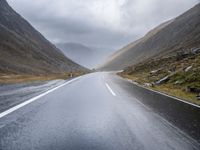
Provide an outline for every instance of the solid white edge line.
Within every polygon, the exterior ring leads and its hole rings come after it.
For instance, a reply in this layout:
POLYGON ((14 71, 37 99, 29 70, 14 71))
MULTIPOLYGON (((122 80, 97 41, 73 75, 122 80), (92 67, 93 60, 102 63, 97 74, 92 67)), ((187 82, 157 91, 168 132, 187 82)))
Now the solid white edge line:
POLYGON ((110 92, 113 96, 117 96, 116 95, 109 85, 106 83, 105 84, 106 86, 110 92))
POLYGON ((163 95, 167 97, 172 98, 174 99, 182 102, 193 106, 196 107, 200 108, 200 106, 197 105, 186 101, 176 97, 169 95, 165 93, 160 92, 149 88, 147 88, 141 85, 137 84, 132 81, 129 81, 127 78, 126 82, 127 81, 139 87, 141 87, 148 90, 156 93, 159 94, 163 95))
POLYGON ((29 104, 42 97, 62 87, 75 81, 81 78, 82 77, 79 77, 75 78, 63 84, 56 87, 41 94, 35 97, 25 101, 26 102, 24 102, 9 109, 1 113, 0 114, 0 119, 9 114, 29 104))

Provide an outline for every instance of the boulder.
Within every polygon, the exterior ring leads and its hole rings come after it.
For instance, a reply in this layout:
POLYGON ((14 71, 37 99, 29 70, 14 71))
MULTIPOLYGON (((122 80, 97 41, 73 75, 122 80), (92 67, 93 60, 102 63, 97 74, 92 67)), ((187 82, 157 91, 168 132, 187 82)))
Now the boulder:
POLYGON ((159 68, 161 69, 153 70, 149 73, 151 74, 156 74, 162 70, 162 68, 159 68))
POLYGON ((190 66, 188 67, 183 71, 187 72, 192 69, 192 66, 190 66))
POLYGON ((144 83, 144 86, 147 87, 152 87, 152 84, 150 83, 144 83))
POLYGON ((194 87, 192 87, 188 86, 186 90, 188 92, 196 93, 200 93, 200 88, 194 87))
POLYGON ((191 50, 192 54, 196 54, 200 53, 200 48, 192 48, 191 50))
POLYGON ((168 81, 169 81, 170 77, 168 76, 165 77, 156 82, 157 85, 165 83, 168 81))

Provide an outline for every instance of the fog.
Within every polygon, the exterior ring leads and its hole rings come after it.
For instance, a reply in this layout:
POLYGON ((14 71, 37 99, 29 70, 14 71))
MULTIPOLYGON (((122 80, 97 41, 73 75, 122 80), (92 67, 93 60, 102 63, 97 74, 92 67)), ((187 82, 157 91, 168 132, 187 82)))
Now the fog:
POLYGON ((88 0, 36 0, 32 1, 22 0, 8 0, 9 4, 26 19, 49 40, 55 44, 70 42, 80 43, 88 46, 89 47, 95 47, 100 50, 105 54, 109 54, 121 48, 127 44, 143 36, 148 31, 161 23, 177 16, 189 9, 199 2, 199 0, 168 0, 166 1, 156 0, 88 0))

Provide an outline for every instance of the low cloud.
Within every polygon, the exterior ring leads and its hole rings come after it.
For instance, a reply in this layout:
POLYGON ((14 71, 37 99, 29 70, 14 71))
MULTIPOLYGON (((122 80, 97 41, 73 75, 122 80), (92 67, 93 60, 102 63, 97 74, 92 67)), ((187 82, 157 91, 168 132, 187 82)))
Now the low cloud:
POLYGON ((94 46, 109 47, 115 49, 119 48, 132 41, 144 35, 147 31, 163 22, 179 15, 199 2, 199 0, 170 0, 166 1, 156 0, 88 0, 40 0, 29 1, 25 0, 8 0, 12 7, 29 21, 35 27, 51 41, 55 43, 58 42, 78 42, 94 46))

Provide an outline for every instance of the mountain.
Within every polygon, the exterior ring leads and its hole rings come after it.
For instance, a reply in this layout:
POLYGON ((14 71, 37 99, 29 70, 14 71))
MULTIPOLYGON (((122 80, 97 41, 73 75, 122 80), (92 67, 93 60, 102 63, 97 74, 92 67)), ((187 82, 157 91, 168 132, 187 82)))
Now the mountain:
POLYGON ((93 47, 79 43, 71 42, 67 43, 57 43, 56 46, 60 49, 61 49, 63 53, 71 59, 79 64, 91 69, 93 68, 104 60, 105 56, 104 51, 104 49, 102 48, 93 47))
POLYGON ((35 29, 24 19, 10 7, 6 0, 0 0, 0 52, 1 50, 0 57, 0 74, 33 74, 37 75, 46 74, 56 74, 69 72, 82 71, 86 69, 67 58, 63 53, 47 40, 35 29))
POLYGON ((137 40, 125 47, 115 53, 109 57, 105 63, 99 67, 102 70, 119 70, 123 69, 128 66, 132 65, 137 64, 143 61, 159 55, 165 55, 171 52, 178 51, 184 49, 188 49, 200 46, 200 3, 195 6, 183 14, 178 17, 174 19, 164 23, 152 30, 148 33, 142 38, 137 40))
POLYGON ((80 64, 86 67, 91 68, 89 67, 93 64, 92 63, 91 59, 93 59, 93 55, 94 51, 89 47, 79 43, 59 43, 55 45, 57 46, 57 47, 62 50, 63 53, 71 59, 79 64, 80 64))

